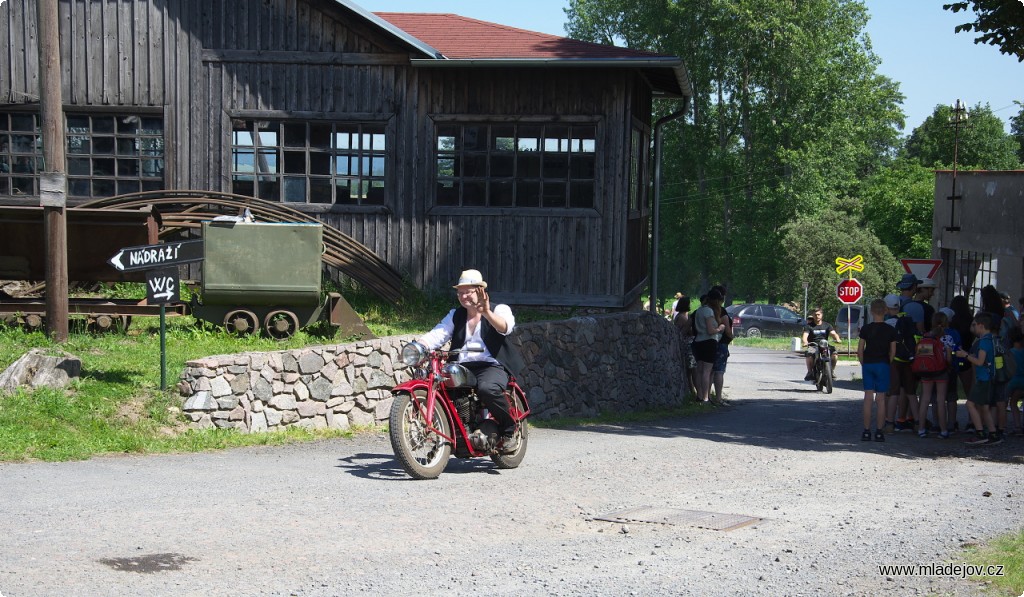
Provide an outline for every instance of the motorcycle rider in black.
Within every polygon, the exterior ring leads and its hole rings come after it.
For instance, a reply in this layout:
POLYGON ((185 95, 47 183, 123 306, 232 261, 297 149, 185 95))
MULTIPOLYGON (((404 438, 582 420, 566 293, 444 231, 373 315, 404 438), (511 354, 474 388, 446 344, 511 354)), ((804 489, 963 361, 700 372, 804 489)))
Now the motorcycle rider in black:
MULTIPOLYGON (((802 336, 802 344, 805 348, 817 340, 822 339, 834 338, 836 343, 841 343, 841 338, 832 326, 828 323, 823 321, 823 312, 821 308, 817 306, 811 313, 810 320, 804 330, 802 336)), ((813 373, 814 355, 808 354, 805 359, 807 368, 807 373, 805 377, 805 381, 812 381, 814 377, 813 373)), ((838 359, 837 351, 833 350, 831 358, 834 372, 838 359)))

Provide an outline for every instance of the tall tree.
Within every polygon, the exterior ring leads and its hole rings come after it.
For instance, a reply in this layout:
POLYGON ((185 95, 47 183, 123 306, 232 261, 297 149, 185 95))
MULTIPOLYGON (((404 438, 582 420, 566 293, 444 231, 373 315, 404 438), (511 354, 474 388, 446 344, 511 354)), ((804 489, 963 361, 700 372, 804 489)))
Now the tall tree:
POLYGON ((1018 145, 1018 157, 1022 164, 1024 164, 1024 102, 1015 102, 1021 108, 1017 115, 1010 118, 1011 129, 1011 133, 1018 145))
MULTIPOLYGON (((995 116, 988 104, 977 104, 969 112, 969 117, 961 124, 958 137, 957 157, 958 167, 964 169, 1008 170, 1020 168, 1019 143, 1005 132, 1003 121, 995 116)), ((926 120, 912 132, 906 143, 905 155, 925 167, 947 168, 952 166, 954 150, 953 109, 946 105, 938 105, 926 120)))
POLYGON ((935 177, 933 170, 909 159, 899 159, 865 181, 861 197, 867 226, 894 255, 900 258, 927 258, 931 257, 932 235, 932 223, 934 211, 935 177))
POLYGON ((863 30, 869 17, 863 3, 851 0, 571 0, 566 28, 573 37, 682 56, 694 91, 692 112, 687 123, 665 139, 662 274, 674 284, 690 290, 723 281, 735 295, 747 298, 782 298, 790 266, 777 258, 782 226, 800 214, 827 211, 832 198, 855 192, 859 178, 878 170, 896 143, 903 117, 898 105, 903 99, 894 83, 876 72, 878 61, 863 30))
POLYGON ((863 284, 865 298, 880 297, 892 292, 901 274, 899 262, 893 254, 871 231, 864 227, 859 216, 845 208, 855 208, 855 204, 840 202, 840 209, 830 218, 824 220, 810 215, 803 216, 783 227, 779 258, 789 265, 790 270, 784 282, 788 288, 786 296, 796 296, 802 292, 802 281, 809 281, 808 299, 809 305, 822 305, 831 319, 841 306, 835 296, 836 285, 847 276, 836 274, 836 256, 849 258, 861 254, 864 258, 865 269, 855 276, 863 284))
POLYGON ((1024 3, 1019 0, 971 0, 944 4, 943 9, 956 13, 970 9, 975 13, 975 20, 955 27, 955 33, 972 31, 979 34, 975 39, 974 43, 984 43, 998 47, 1002 53, 1016 56, 1018 60, 1024 62, 1024 3))

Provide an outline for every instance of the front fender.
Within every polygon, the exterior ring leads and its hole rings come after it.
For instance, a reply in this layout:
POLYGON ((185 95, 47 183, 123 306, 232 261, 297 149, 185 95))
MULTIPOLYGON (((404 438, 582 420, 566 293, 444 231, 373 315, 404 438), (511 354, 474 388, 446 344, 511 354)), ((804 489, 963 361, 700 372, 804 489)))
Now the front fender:
POLYGON ((391 390, 392 393, 408 392, 411 393, 415 390, 422 390, 426 391, 429 389, 429 385, 426 380, 418 379, 412 379, 410 380, 395 386, 391 390))

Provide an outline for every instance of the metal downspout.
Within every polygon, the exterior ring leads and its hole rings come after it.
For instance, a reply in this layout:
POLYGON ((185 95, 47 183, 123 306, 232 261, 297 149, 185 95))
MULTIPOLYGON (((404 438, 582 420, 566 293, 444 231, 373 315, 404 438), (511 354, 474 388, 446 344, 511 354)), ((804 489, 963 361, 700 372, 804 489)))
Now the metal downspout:
POLYGON ((662 130, 665 125, 684 116, 689 108, 689 97, 684 97, 682 108, 658 120, 655 125, 654 141, 655 147, 654 197, 653 202, 651 257, 651 272, 650 312, 655 314, 658 309, 659 303, 658 277, 660 238, 660 207, 661 191, 662 149, 663 139, 662 130))

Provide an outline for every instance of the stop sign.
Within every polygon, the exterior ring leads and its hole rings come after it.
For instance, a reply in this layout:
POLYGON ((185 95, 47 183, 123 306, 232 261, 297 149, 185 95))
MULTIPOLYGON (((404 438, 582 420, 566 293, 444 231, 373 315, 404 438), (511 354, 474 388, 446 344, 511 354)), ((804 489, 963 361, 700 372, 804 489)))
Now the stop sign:
POLYGON ((863 295, 863 286, 858 280, 851 278, 838 283, 837 287, 836 296, 843 304, 853 304, 859 301, 863 295))

